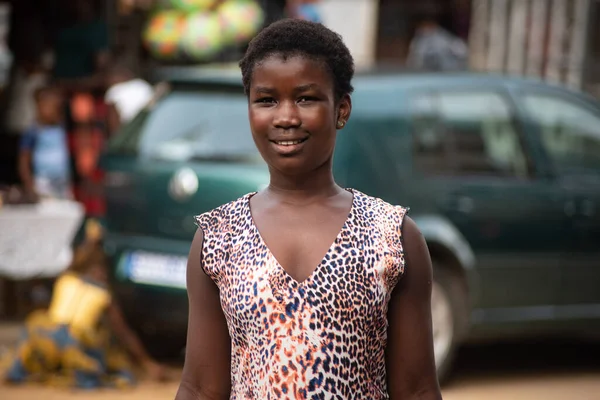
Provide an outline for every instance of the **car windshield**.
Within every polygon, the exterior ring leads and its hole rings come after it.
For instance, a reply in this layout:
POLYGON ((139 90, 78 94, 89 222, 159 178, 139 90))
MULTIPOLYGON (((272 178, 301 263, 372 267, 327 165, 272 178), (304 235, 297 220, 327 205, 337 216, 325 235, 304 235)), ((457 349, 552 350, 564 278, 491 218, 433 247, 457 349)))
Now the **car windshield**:
POLYGON ((148 115, 138 146, 138 151, 141 156, 156 159, 178 161, 198 160, 221 161, 257 161, 261 160, 252 138, 248 121, 246 97, 241 93, 227 93, 229 92, 178 90, 166 95, 148 115))

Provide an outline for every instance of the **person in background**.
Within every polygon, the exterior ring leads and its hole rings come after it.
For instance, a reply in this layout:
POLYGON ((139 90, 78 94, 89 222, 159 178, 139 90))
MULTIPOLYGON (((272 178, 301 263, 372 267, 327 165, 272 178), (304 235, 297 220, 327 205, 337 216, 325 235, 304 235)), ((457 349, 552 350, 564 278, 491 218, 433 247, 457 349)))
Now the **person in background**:
POLYGON ((25 132, 21 139, 18 166, 19 174, 26 194, 45 196, 64 199, 71 198, 70 164, 67 138, 63 124, 63 97, 61 91, 54 87, 42 87, 35 92, 36 115, 36 123, 25 132))
POLYGON ((123 63, 117 63, 109 69, 107 82, 108 86, 105 96, 105 101, 108 107, 107 112, 107 123, 109 135, 113 135, 119 128, 123 124, 128 122, 136 116, 149 102, 153 96, 153 87, 146 81, 138 77, 123 63))
POLYGON ((39 14, 38 10, 31 0, 22 0, 17 3, 11 13, 13 19, 9 37, 9 44, 14 57, 13 70, 5 107, 2 111, 6 128, 12 134, 21 135, 35 123, 36 111, 34 96, 35 91, 48 83, 51 68, 50 49, 44 30, 45 26, 43 19, 39 14))
MULTIPOLYGON (((55 59, 53 71, 53 80, 64 91, 66 99, 66 126, 72 158, 71 165, 74 198, 85 206, 86 218, 103 217, 105 205, 102 189, 102 173, 97 162, 104 146, 106 133, 104 129, 105 114, 104 93, 106 89, 106 72, 110 62, 109 28, 100 11, 101 2, 94 0, 58 0, 66 20, 57 31, 54 43, 55 59)), ((80 240, 79 233, 76 240, 80 240)))
POLYGON ((15 67, 10 100, 6 112, 6 126, 11 133, 16 134, 22 134, 34 124, 36 120, 36 113, 35 92, 42 87, 47 85, 49 78, 48 69, 45 67, 44 62, 38 55, 32 56, 27 59, 21 59, 15 67))
POLYGON ((429 71, 455 71, 467 69, 468 64, 468 47, 464 41, 441 27, 437 20, 438 14, 436 9, 432 7, 426 7, 418 19, 418 23, 415 35, 411 42, 407 59, 407 65, 412 68, 429 71))
POLYGON ((7 371, 3 380, 13 384, 39 382, 89 389, 104 387, 126 388, 135 384, 130 360, 123 347, 129 352, 152 379, 160 381, 168 379, 165 368, 150 356, 138 337, 125 321, 120 308, 108 288, 108 260, 102 249, 102 231, 98 224, 91 222, 86 225, 86 241, 76 249, 71 266, 55 282, 49 307, 45 310, 38 310, 30 314, 25 323, 24 334, 14 353, 9 355, 7 371))

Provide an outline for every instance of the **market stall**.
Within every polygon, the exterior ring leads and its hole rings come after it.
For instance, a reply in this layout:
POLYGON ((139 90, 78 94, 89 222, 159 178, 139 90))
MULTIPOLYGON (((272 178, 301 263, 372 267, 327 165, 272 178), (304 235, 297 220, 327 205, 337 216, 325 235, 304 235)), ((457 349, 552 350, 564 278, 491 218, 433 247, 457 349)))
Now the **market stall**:
POLYGON ((47 199, 36 204, 18 205, 6 204, 0 207, 0 276, 15 280, 22 280, 41 277, 55 277, 66 269, 71 261, 72 253, 71 244, 82 222, 84 211, 82 204, 71 201, 47 199))

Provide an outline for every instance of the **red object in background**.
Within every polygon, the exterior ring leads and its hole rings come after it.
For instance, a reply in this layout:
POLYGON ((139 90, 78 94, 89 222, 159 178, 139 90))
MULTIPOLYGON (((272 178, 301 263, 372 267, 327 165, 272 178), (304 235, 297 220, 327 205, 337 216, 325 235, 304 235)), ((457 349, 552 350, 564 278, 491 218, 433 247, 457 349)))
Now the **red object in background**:
POLYGON ((75 199, 84 205, 86 212, 86 216, 99 217, 105 215, 105 203, 102 190, 104 175, 97 164, 105 143, 105 134, 99 126, 106 113, 106 107, 102 99, 98 99, 88 93, 75 93, 70 100, 71 117, 73 121, 73 128, 69 135, 71 152, 74 162, 76 175, 79 177, 78 181, 74 186, 75 199))

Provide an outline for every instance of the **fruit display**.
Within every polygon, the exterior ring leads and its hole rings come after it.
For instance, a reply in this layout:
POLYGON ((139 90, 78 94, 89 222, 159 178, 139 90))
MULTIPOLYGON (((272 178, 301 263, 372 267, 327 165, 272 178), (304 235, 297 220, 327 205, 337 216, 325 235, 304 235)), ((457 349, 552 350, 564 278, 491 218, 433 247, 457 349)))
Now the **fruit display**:
POLYGON ((207 12, 207 11, 216 4, 216 0, 171 0, 171 4, 174 9, 187 13, 207 12))
POLYGON ((187 17, 181 43, 181 48, 185 54, 189 58, 196 61, 208 60, 222 49, 222 42, 221 25, 219 19, 215 13, 200 12, 192 14, 187 17))
POLYGON ((222 26, 223 39, 226 44, 239 44, 250 41, 253 36, 257 34, 261 27, 264 21, 264 13, 260 6, 255 1, 249 0, 227 0, 217 9, 222 26))
POLYGON ((150 54, 157 60, 203 62, 208 61, 229 46, 234 47, 246 44, 257 34, 263 25, 265 17, 262 8, 255 0, 226 0, 218 3, 218 0, 160 0, 155 5, 155 11, 151 14, 143 35, 143 41, 150 54))
POLYGON ((180 45, 186 21, 185 16, 179 12, 171 10, 166 10, 157 12, 151 16, 143 35, 143 39, 146 46, 150 53, 155 57, 159 59, 175 59, 181 55, 180 49, 180 45))

